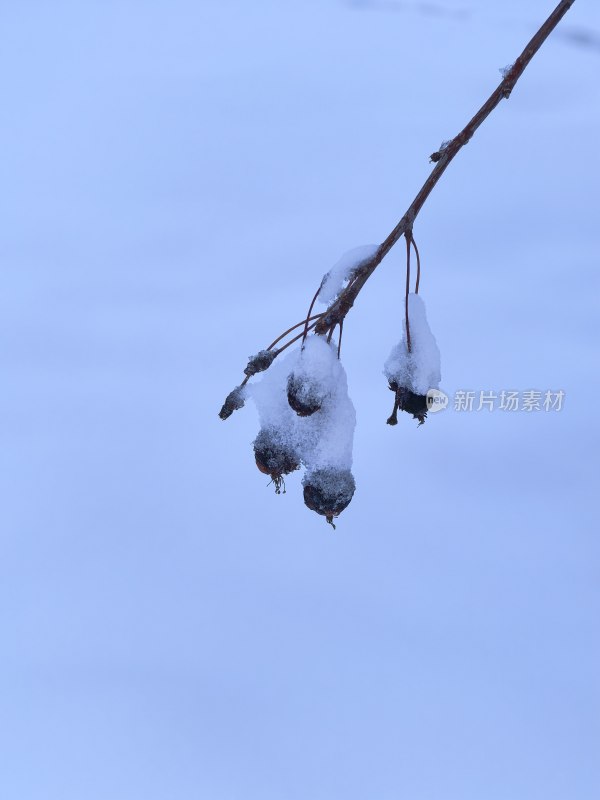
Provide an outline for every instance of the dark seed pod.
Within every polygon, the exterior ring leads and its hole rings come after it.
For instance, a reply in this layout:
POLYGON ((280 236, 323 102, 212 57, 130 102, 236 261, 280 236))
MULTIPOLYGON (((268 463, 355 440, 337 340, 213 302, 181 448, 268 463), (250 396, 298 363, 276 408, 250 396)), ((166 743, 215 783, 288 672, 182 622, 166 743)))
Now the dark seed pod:
POLYGON ((268 369, 280 351, 277 350, 262 350, 255 355, 250 357, 247 365, 243 373, 249 377, 268 369))
POLYGON ((253 443, 256 465, 262 473, 270 476, 275 487, 276 494, 281 494, 282 486, 285 494, 285 484, 282 477, 298 469, 300 465, 299 458, 290 445, 284 442, 274 429, 261 429, 253 443))
POLYGON ((428 408, 426 395, 420 395, 416 394, 411 390, 405 387, 399 387, 394 381, 390 381, 389 388, 395 392, 395 399, 394 408, 392 414, 387 420, 387 424, 393 425, 397 425, 397 411, 400 410, 408 413, 418 420, 420 425, 424 423, 427 413, 428 408))
POLYGON ((238 386, 228 395, 219 413, 219 417, 224 420, 230 417, 234 411, 241 409, 245 404, 244 389, 240 386, 238 386))
POLYGON ((327 522, 335 528, 333 521, 351 502, 355 489, 355 482, 350 470, 330 469, 316 470, 306 475, 303 480, 303 491, 305 504, 308 508, 325 517, 327 522))
POLYGON ((299 376, 292 372, 288 378, 287 387, 287 397, 290 407, 300 416, 304 417, 309 416, 320 410, 324 398, 324 394, 322 389, 317 382, 308 378, 299 376))

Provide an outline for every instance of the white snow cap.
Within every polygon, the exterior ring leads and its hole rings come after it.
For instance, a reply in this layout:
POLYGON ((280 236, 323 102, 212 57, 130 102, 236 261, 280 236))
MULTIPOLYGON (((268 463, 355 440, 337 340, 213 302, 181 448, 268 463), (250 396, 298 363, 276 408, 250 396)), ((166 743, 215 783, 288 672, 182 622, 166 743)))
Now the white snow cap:
POLYGON ((296 415, 290 407, 287 400, 287 377, 294 368, 300 352, 295 350, 277 358, 259 380, 247 385, 246 392, 254 401, 258 411, 261 429, 275 429, 280 435, 283 442, 295 449, 296 444, 294 427, 296 415))
POLYGON ((394 381, 401 387, 407 388, 419 395, 425 395, 429 389, 438 388, 441 380, 440 352, 435 339, 428 325, 424 303, 420 296, 414 293, 409 295, 408 311, 411 346, 411 353, 407 351, 406 332, 406 320, 403 321, 403 337, 400 343, 393 348, 384 366, 384 372, 389 381, 394 381))
POLYGON ((356 423, 355 409, 349 397, 345 370, 337 356, 337 347, 331 343, 329 345, 323 336, 313 335, 308 338, 299 358, 295 374, 307 376, 321 384, 326 391, 320 411, 310 416, 302 418, 297 417, 297 432, 299 453, 305 465, 312 470, 328 468, 350 469, 352 462, 352 451, 354 431, 356 423))
POLYGON ((335 300, 352 277, 357 268, 365 261, 373 257, 379 248, 379 245, 367 245, 357 247, 344 253, 340 259, 324 276, 318 298, 320 302, 328 305, 335 300))
POLYGON ((328 343, 323 336, 311 335, 307 339, 303 347, 277 359, 260 380, 248 386, 247 393, 254 399, 259 415, 261 427, 275 430, 282 443, 289 445, 309 470, 329 468, 351 469, 353 437, 356 420, 354 407, 348 396, 346 374, 337 356, 337 346, 328 343), (292 374, 318 384, 323 389, 321 409, 310 416, 300 418, 288 404, 287 393, 288 376, 292 374))

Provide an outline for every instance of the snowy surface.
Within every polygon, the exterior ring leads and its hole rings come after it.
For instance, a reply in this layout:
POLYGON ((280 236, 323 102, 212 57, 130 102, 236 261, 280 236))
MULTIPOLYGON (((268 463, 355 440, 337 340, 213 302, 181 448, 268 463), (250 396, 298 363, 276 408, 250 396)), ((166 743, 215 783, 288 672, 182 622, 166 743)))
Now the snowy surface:
POLYGON ((365 245, 353 249, 344 253, 339 260, 325 275, 319 292, 318 299, 321 303, 328 305, 339 295, 344 287, 354 275, 358 267, 373 256, 378 249, 378 245, 365 245))
POLYGON ((437 343, 428 323, 424 301, 418 294, 410 293, 408 297, 408 324, 411 348, 409 353, 406 326, 406 314, 403 318, 403 338, 392 350, 384 366, 384 372, 389 381, 395 382, 398 387, 406 388, 419 395, 426 395, 429 389, 438 389, 441 379, 440 353, 437 343))
POLYGON ((304 507, 299 471, 287 480, 287 495, 276 497, 254 465, 252 445, 259 423, 251 401, 224 423, 216 415, 226 393, 242 380, 246 359, 303 316, 323 274, 355 243, 383 241, 430 172, 429 154, 464 125, 554 4, 547 0, 343 1, 339 0, 122 0, 23 2, 1 3, 1 181, 0 404, 0 797, 14 800, 596 800, 600 794, 600 600, 597 484, 600 298, 597 143, 600 139, 600 4, 578 0, 517 85, 450 166, 415 223, 429 323, 443 354, 444 390, 563 389, 567 398, 560 414, 438 413, 422 425, 385 425, 392 403, 381 366, 402 330, 404 268, 402 246, 393 250, 370 279, 345 324, 342 356, 357 417, 353 469, 358 491, 335 531, 304 507))

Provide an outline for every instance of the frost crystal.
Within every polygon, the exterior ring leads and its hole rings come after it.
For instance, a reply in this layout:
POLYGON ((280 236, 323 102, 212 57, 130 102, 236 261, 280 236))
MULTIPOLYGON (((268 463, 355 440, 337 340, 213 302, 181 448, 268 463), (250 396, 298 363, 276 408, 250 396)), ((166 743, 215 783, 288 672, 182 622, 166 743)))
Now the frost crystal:
POLYGON ((499 71, 503 79, 504 79, 508 76, 514 65, 515 64, 510 64, 502 68, 499 68, 499 71))
POLYGON ((335 265, 324 276, 318 297, 319 301, 327 305, 334 301, 362 264, 374 256, 380 246, 377 245, 368 245, 355 248, 345 253, 335 265))
POLYGON ((411 345, 411 353, 407 350, 406 321, 403 325, 403 337, 400 343, 393 348, 384 366, 384 372, 389 382, 408 389, 417 395, 425 395, 429 389, 438 388, 441 380, 440 353, 435 339, 427 322, 425 306, 419 295, 409 294, 409 325, 411 345))

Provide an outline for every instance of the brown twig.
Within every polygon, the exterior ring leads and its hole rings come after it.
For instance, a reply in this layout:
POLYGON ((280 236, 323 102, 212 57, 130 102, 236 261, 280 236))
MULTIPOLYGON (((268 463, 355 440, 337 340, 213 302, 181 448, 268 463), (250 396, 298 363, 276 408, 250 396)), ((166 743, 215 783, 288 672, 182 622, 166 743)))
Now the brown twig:
MULTIPOLYGON (((278 351, 278 355, 285 350, 290 346, 300 339, 305 337, 305 332, 303 331, 288 342, 282 347, 278 351)), ((310 331, 314 329, 319 322, 314 322, 313 324, 309 325, 306 331, 310 331)))
POLYGON ((421 269, 420 256, 419 251, 413 236, 411 234, 411 243, 415 251, 416 258, 417 264, 417 274, 415 288, 415 294, 418 294, 419 290, 421 273, 421 269))
MULTIPOLYGON (((301 338, 304 339, 306 335, 306 331, 311 331, 317 326, 317 320, 306 328, 305 330, 298 334, 275 352, 273 360, 276 357, 301 338)), ((279 337, 277 341, 295 329, 306 324, 306 320, 303 321, 294 326, 279 337)), ((245 386, 249 379, 254 376, 251 374, 246 376, 240 385, 240 388, 245 386)), ((321 315, 316 315, 310 319, 318 320, 321 315)), ((274 346, 272 345, 265 351, 268 352, 274 346)))
POLYGON ((363 264, 353 283, 347 287, 331 305, 316 326, 315 333, 320 334, 326 333, 332 324, 336 324, 347 315, 365 283, 390 250, 407 231, 412 229, 413 224, 426 200, 448 166, 460 150, 472 137, 479 127, 502 100, 509 97, 515 85, 534 56, 544 42, 576 0, 561 0, 557 6, 527 45, 509 70, 505 74, 500 84, 459 134, 440 150, 430 156, 435 166, 402 218, 381 245, 373 257, 363 264))
POLYGON ((315 320, 321 317, 323 313, 310 316, 291 327, 283 333, 266 348, 268 351, 272 350, 275 345, 282 339, 290 333, 297 328, 301 326, 305 326, 305 330, 307 329, 308 325, 311 321, 315 320))
POLYGON ((319 294, 323 285, 323 280, 322 280, 313 298, 309 307, 305 323, 305 328, 304 332, 303 341, 304 342, 307 336, 308 332, 308 325, 311 318, 311 314, 319 294))
POLYGON ((405 235, 406 243, 406 278, 405 301, 405 316, 406 338, 407 349, 408 353, 411 353, 411 342, 409 320, 409 304, 410 282, 410 273, 411 235, 409 230, 405 235))

